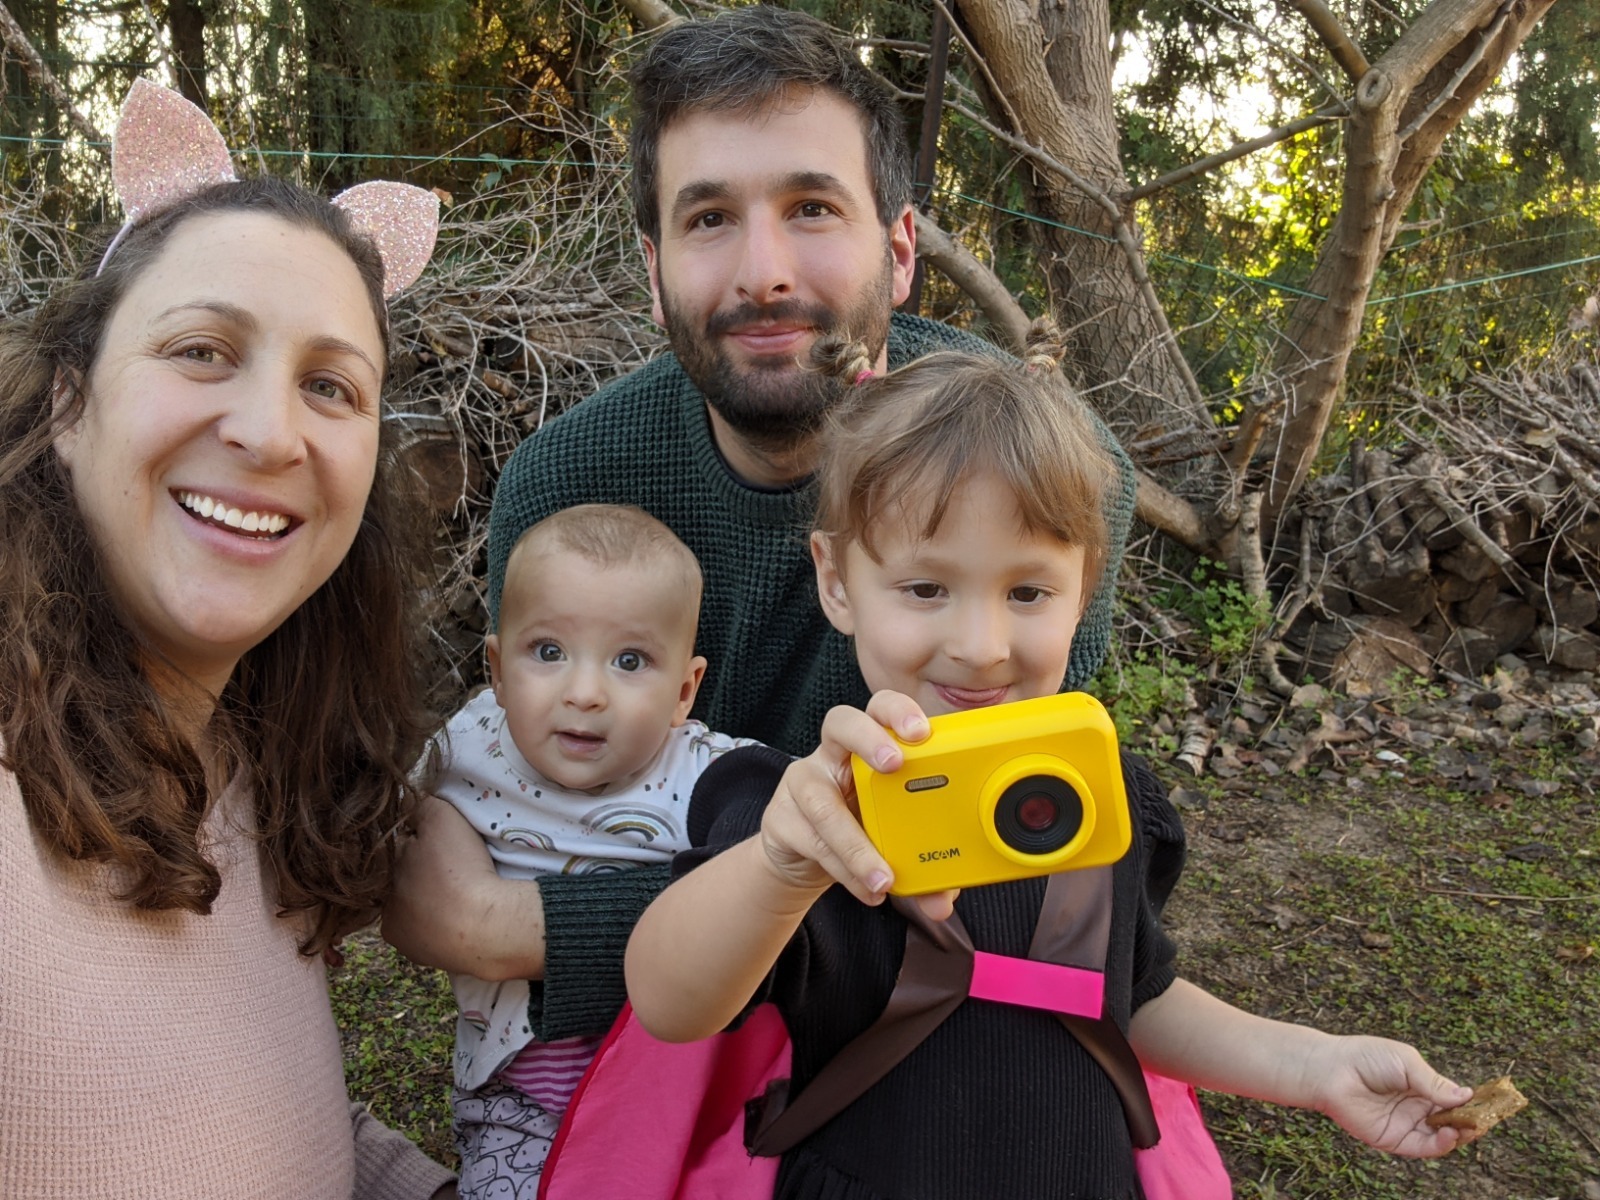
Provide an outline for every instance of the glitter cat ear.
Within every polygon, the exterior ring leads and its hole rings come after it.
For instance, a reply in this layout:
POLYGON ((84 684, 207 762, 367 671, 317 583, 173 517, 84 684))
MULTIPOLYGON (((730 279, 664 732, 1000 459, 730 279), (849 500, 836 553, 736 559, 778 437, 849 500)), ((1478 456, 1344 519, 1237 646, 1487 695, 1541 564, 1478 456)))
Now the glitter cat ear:
POLYGON ((347 212, 355 229, 373 240, 377 246, 384 266, 384 294, 387 299, 416 280, 431 258, 437 234, 440 203, 436 194, 429 190, 397 182, 373 181, 357 185, 339 194, 331 203, 347 212))
MULTIPOLYGON (((126 222, 106 250, 99 271, 137 223, 210 185, 238 181, 223 137, 205 113, 176 92, 142 78, 135 81, 122 105, 112 144, 112 182, 125 210, 126 222)), ((430 258, 437 234, 439 202, 433 192, 405 184, 375 181, 348 189, 333 201, 347 213, 356 229, 376 242, 384 267, 384 293, 386 298, 415 281, 430 258)))
POLYGON ((221 134, 203 111, 177 93, 141 78, 136 79, 122 106, 112 145, 112 176, 128 222, 134 223, 212 184, 238 180, 221 134))

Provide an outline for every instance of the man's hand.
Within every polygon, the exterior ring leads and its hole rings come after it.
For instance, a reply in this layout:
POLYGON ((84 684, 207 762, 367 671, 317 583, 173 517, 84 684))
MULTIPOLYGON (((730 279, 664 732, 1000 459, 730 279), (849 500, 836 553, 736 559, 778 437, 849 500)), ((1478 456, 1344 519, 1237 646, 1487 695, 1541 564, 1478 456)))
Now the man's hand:
POLYGON ((545 943, 543 906, 536 881, 500 879, 482 839, 451 805, 430 795, 420 802, 416 835, 407 845, 398 864, 393 889, 382 914, 382 936, 408 957, 419 963, 488 980, 535 979, 543 977, 545 943))

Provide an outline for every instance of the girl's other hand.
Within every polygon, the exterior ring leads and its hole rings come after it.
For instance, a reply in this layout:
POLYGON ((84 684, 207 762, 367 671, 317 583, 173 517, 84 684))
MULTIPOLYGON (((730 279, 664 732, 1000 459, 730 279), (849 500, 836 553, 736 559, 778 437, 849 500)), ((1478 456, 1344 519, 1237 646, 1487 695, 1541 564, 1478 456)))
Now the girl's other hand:
MULTIPOLYGON (((893 881, 891 869, 861 827, 850 760, 852 754, 882 773, 899 769, 904 757, 895 737, 913 745, 929 736, 928 719, 915 702, 903 694, 883 690, 872 697, 865 711, 845 706, 833 708, 824 720, 819 749, 790 765, 764 815, 760 837, 767 862, 780 879, 798 889, 819 892, 837 880, 864 904, 882 903, 893 881)), ((949 916, 956 892, 919 897, 917 902, 936 920, 949 916)))
POLYGON ((1436 1158, 1456 1149, 1459 1135, 1455 1129, 1432 1129, 1424 1121, 1431 1113, 1466 1102, 1473 1092, 1437 1073, 1410 1044, 1366 1035, 1329 1038, 1324 1062, 1307 1064, 1318 1084, 1314 1105, 1354 1136, 1380 1150, 1405 1157, 1436 1158))

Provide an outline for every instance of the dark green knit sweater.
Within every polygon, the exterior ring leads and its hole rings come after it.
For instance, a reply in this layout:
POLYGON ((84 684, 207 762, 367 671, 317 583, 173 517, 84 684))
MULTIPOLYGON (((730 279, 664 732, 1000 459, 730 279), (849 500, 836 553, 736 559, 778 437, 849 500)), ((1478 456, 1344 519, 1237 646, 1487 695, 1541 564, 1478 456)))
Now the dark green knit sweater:
MULTIPOLYGON (((692 714, 714 730, 756 739, 797 756, 814 750, 823 715, 837 703, 864 706, 869 696, 848 641, 827 623, 817 599, 807 541, 815 489, 760 490, 743 485, 730 474, 712 440, 705 400, 669 353, 610 385, 552 421, 517 447, 499 479, 490 520, 488 562, 491 613, 497 615, 507 555, 524 530, 555 511, 583 503, 637 504, 671 527, 699 558, 706 582, 696 649, 710 664, 692 714)), ((626 873, 543 879, 548 935, 546 986, 535 1000, 536 1034, 547 1039, 604 1030, 621 1005, 621 953, 634 920, 654 893, 626 873)), ((1107 510, 1113 549, 1103 581, 1073 640, 1066 685, 1081 687, 1099 667, 1109 644, 1115 578, 1132 518, 1134 481, 1131 464, 1102 425, 1102 438, 1117 457, 1123 485, 1107 510)), ((1003 352, 972 335, 926 319, 896 314, 888 341, 891 368, 940 349, 999 355, 1003 352)), ((665 873, 648 873, 655 889, 664 885, 665 873)))
MULTIPOLYGON (((814 750, 823 715, 836 703, 864 705, 868 695, 847 639, 833 630, 820 610, 807 543, 815 491, 809 486, 780 491, 757 490, 741 484, 729 473, 713 443, 703 398, 670 354, 611 384, 539 430, 515 451, 500 478, 491 514, 488 551, 491 611, 497 614, 506 558, 523 530, 559 509, 590 502, 638 504, 672 528, 698 557, 706 580, 697 649, 709 662, 693 715, 715 730, 757 739, 797 756, 814 750)), ((1108 647, 1114 579, 1132 516, 1133 470, 1119 450, 1123 488, 1108 514, 1114 546, 1105 579, 1075 635, 1066 684, 1080 687, 1098 668, 1108 647)), ((890 329, 889 358, 891 368, 936 350, 955 349, 991 354, 1001 353, 972 335, 923 319, 897 314, 890 329)))

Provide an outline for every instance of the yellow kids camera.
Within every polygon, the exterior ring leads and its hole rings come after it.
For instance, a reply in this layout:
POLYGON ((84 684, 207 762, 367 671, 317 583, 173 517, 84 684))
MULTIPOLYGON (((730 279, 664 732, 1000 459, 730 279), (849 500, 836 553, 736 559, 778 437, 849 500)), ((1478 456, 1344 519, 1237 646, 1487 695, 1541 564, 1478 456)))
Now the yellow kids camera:
POLYGON ((1131 825, 1114 726, 1103 705, 1089 694, 1073 692, 932 717, 927 741, 902 746, 906 760, 898 771, 883 775, 856 758, 852 765, 863 827, 894 872, 893 894, 912 895, 975 886, 1115 862, 1127 852, 1131 841, 1131 825))

